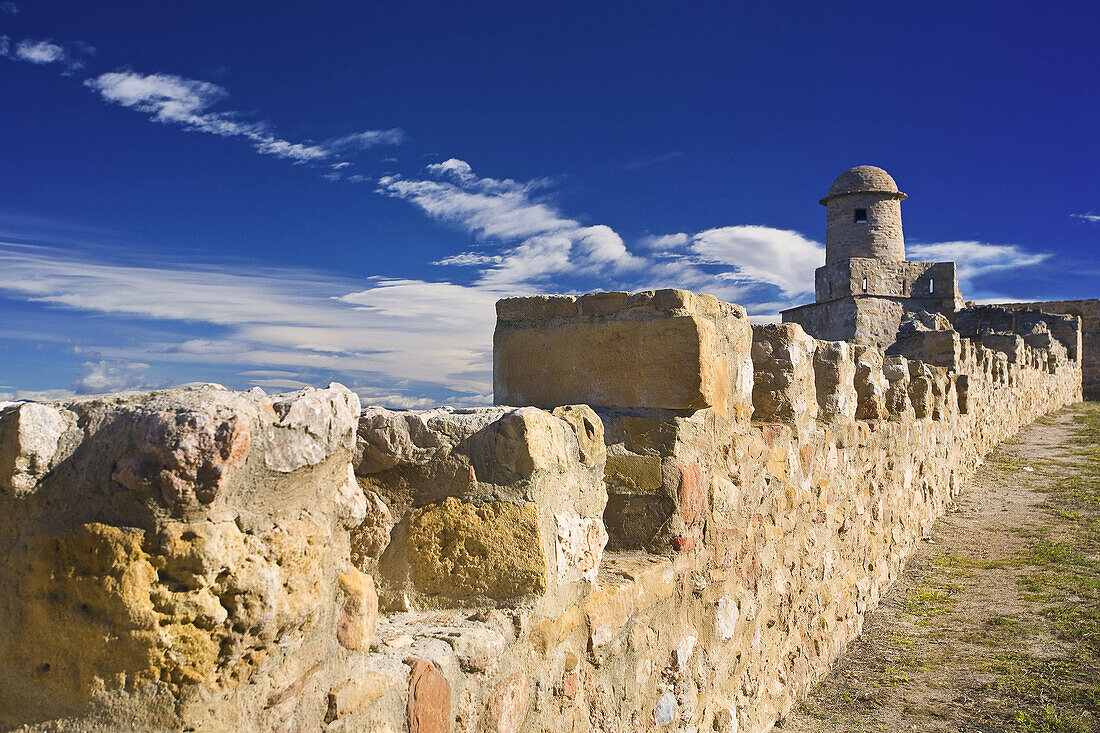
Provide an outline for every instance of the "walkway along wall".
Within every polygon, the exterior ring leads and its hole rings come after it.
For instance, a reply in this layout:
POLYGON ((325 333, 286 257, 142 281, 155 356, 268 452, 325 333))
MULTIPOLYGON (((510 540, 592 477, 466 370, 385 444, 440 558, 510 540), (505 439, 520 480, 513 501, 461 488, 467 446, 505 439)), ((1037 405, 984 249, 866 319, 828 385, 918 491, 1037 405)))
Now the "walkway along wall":
POLYGON ((498 304, 495 361, 496 398, 509 407, 413 412, 359 409, 354 396, 339 386, 277 397, 207 388, 10 408, 0 413, 0 541, 10 551, 3 567, 0 619, 0 725, 73 730, 144 728, 412 731, 767 731, 836 659, 929 525, 988 450, 1033 418, 1081 398, 1081 364, 1058 338, 1038 349, 1011 333, 966 340, 940 322, 914 326, 894 356, 844 342, 817 342, 792 323, 751 327, 742 308, 684 290, 507 299, 498 304))

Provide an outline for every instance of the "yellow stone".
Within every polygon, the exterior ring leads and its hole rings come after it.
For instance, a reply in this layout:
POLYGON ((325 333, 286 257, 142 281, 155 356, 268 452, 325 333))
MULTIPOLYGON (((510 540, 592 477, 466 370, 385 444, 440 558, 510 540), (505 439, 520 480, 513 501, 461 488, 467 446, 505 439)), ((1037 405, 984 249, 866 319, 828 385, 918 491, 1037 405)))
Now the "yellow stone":
POLYGON ((544 541, 537 504, 529 502, 520 506, 507 502, 490 502, 479 506, 450 496, 440 504, 429 505, 415 512, 410 522, 408 538, 409 554, 417 587, 424 592, 452 597, 489 596, 497 598, 511 598, 546 591, 548 564, 544 551, 544 541))

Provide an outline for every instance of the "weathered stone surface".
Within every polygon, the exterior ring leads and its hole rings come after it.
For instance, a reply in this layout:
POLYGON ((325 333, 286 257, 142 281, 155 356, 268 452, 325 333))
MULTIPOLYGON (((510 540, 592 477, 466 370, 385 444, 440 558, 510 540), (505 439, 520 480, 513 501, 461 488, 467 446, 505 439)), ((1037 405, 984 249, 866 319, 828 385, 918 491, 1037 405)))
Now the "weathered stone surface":
POLYGON ((590 582, 594 581, 599 568, 601 556, 609 538, 603 522, 596 518, 586 518, 570 513, 560 513, 555 515, 557 530, 557 563, 559 576, 566 581, 582 579, 590 582))
POLYGON ((813 359, 816 388, 820 419, 826 422, 849 421, 855 417, 857 399, 854 385, 855 373, 855 365, 849 344, 842 341, 826 341, 817 343, 813 359))
POLYGON ((886 406, 886 394, 889 384, 883 373, 883 355, 877 348, 856 344, 853 348, 855 359, 855 386, 857 398, 856 418, 862 420, 883 420, 888 414, 886 406))
POLYGON ((586 465, 597 465, 606 459, 606 446, 604 440, 604 430, 602 421, 594 411, 586 405, 568 405, 555 408, 552 413, 554 417, 561 419, 569 425, 577 436, 578 440, 581 462, 586 465))
POLYGON ((713 406, 724 414, 748 414, 752 376, 747 359, 732 361, 744 353, 751 332, 744 311, 709 297, 675 289, 633 294, 596 294, 578 299, 575 315, 562 317, 562 308, 546 309, 544 298, 508 299, 498 304, 498 322, 494 340, 494 385, 496 401, 501 404, 528 405, 551 408, 566 404, 583 403, 598 406, 650 407, 672 409, 696 409, 713 406))
POLYGON ((112 476, 113 480, 136 492, 157 490, 168 504, 212 503, 230 477, 229 473, 244 463, 252 445, 249 425, 235 417, 223 420, 201 412, 189 411, 180 413, 159 412, 149 415, 145 440, 139 451, 123 459, 112 476))
POLYGON ((22 403, 0 411, 0 489, 18 493, 32 491, 39 479, 49 471, 58 448, 58 443, 67 426, 68 422, 62 412, 50 406, 33 403, 22 403))
POLYGON ((409 525, 409 551, 416 585, 424 592, 458 598, 483 595, 498 598, 513 598, 546 590, 549 562, 545 555, 541 524, 536 505, 530 503, 519 506, 506 502, 492 502, 479 506, 451 497, 441 504, 425 507, 414 513, 409 525))
POLYGON ((424 464, 443 446, 442 438, 428 427, 428 421, 443 410, 424 413, 398 413, 382 408, 372 407, 364 410, 358 422, 357 437, 357 471, 365 475, 386 470, 402 464, 424 464))
POLYGON ((605 479, 609 487, 620 493, 653 493, 661 487, 663 480, 660 456, 650 455, 637 455, 629 453, 611 455, 606 458, 605 479))
POLYGON ((303 390, 280 397, 271 406, 277 417, 267 428, 268 447, 265 453, 265 462, 268 468, 281 472, 290 472, 302 467, 316 465, 353 440, 358 426, 360 403, 357 395, 338 383, 334 383, 324 390, 303 390))
POLYGON ((448 733, 452 730, 451 707, 451 688, 446 678, 436 670, 435 666, 429 661, 411 657, 405 661, 411 669, 407 710, 407 722, 409 733, 448 733))
POLYGON ((526 675, 517 672, 506 678, 496 686, 489 700, 486 715, 487 729, 493 733, 519 733, 524 730, 523 725, 527 712, 527 702, 528 688, 526 675))
POLYGON ((752 359, 755 378, 753 392, 754 420, 798 424, 817 416, 817 403, 813 359, 817 341, 806 335, 797 324, 768 324, 753 327, 752 359))
POLYGON ((375 633, 378 614, 378 599, 373 580, 370 576, 352 568, 338 577, 339 586, 345 596, 340 611, 337 628, 337 635, 341 644, 351 650, 368 650, 375 633))

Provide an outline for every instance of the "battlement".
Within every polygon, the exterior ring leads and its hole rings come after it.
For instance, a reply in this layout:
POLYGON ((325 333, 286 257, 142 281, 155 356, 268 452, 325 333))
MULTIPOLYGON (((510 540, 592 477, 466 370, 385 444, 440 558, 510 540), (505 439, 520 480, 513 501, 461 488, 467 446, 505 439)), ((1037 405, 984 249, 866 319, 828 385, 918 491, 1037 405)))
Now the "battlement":
POLYGON ((866 344, 815 340, 794 323, 750 326, 742 308, 685 290, 501 300, 495 342, 496 407, 402 412, 360 408, 354 395, 339 386, 273 397, 208 387, 9 407, 0 412, 0 542, 11 550, 0 572, 0 680, 7 694, 0 725, 56 730, 217 729, 476 731, 572 730, 575 720, 597 730, 693 726, 698 730, 767 731, 838 657, 919 540, 988 451, 1029 421, 1081 397, 1080 329, 1075 319, 976 310, 955 323, 929 313, 907 319, 892 354, 866 344))

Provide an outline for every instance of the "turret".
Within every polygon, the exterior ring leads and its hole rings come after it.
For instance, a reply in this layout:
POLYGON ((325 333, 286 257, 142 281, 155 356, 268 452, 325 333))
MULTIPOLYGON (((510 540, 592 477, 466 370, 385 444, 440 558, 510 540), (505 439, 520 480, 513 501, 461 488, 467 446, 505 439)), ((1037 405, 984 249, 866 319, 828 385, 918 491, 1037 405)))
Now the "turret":
POLYGON ((883 169, 872 166, 857 166, 843 172, 834 180, 826 196, 819 202, 827 208, 826 265, 852 258, 869 258, 893 261, 905 261, 904 241, 901 218, 900 203, 907 195, 900 192, 893 178, 883 169))

